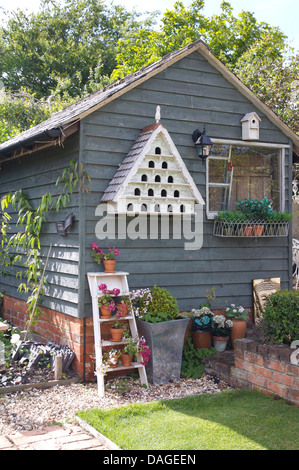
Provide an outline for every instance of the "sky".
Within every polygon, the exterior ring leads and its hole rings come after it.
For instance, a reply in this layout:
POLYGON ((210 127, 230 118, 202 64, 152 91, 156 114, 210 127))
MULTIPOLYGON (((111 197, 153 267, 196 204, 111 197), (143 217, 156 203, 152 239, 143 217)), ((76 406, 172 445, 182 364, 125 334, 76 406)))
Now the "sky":
MULTIPOLYGON (((288 37, 290 41, 290 45, 299 51, 299 25, 298 21, 299 15, 299 0, 227 0, 234 9, 234 16, 243 10, 252 12, 258 21, 264 21, 268 23, 272 26, 278 26, 288 37)), ((147 10, 159 10, 163 12, 167 9, 172 9, 176 0, 151 0, 149 3, 144 0, 114 0, 114 4, 120 4, 124 6, 129 10, 135 7, 137 11, 143 12, 147 10)), ((27 9, 30 11, 37 11, 40 1, 38 0, 0 0, 0 6, 8 10, 14 10, 18 8, 27 9)), ((222 0, 206 0, 203 12, 205 16, 209 16, 219 13, 222 0)), ((192 0, 181 0, 185 6, 188 6, 192 0)))

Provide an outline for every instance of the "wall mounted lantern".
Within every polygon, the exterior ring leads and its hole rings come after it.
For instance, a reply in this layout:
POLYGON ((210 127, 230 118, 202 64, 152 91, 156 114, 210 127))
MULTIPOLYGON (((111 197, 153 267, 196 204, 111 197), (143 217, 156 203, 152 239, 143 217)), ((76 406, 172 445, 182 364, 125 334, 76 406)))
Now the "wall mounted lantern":
POLYGON ((213 144, 211 140, 206 134, 205 126, 204 125, 202 133, 197 129, 193 132, 192 137, 196 147, 198 155, 202 160, 203 163, 209 155, 210 151, 210 150, 213 144))
POLYGON ((75 218, 73 213, 72 213, 68 215, 64 221, 56 223, 57 234, 65 236, 66 234, 66 230, 70 227, 71 227, 73 223, 75 218))

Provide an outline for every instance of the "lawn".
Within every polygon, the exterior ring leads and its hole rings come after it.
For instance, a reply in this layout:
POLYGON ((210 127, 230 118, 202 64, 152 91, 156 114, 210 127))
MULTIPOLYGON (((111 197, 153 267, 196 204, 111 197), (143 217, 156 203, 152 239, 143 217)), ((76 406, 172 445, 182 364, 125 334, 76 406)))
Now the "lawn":
POLYGON ((232 390, 210 395, 206 394, 184 398, 147 403, 140 403, 108 410, 90 410, 79 412, 78 416, 125 450, 299 450, 299 409, 281 400, 276 400, 260 393, 247 390, 232 390))

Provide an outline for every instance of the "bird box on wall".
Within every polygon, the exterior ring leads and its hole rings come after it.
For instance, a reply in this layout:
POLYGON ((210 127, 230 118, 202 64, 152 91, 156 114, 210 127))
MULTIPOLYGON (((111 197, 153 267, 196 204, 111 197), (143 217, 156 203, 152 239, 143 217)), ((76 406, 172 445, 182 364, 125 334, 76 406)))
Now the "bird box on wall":
POLYGON ((261 120, 259 116, 258 116, 256 112, 250 112, 252 113, 247 113, 242 119, 241 121, 242 125, 242 139, 245 140, 259 140, 259 124, 261 120))

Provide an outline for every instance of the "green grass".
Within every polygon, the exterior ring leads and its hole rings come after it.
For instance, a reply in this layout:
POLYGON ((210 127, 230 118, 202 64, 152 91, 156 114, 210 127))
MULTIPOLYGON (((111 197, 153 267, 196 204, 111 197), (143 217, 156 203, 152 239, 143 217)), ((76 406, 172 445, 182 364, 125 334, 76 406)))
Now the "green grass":
POLYGON ((184 398, 147 403, 140 403, 107 410, 89 410, 77 413, 79 417, 84 420, 123 449, 128 450, 259 450, 299 450, 299 409, 281 400, 276 400, 260 393, 246 390, 233 390, 210 395, 206 394, 184 398))

